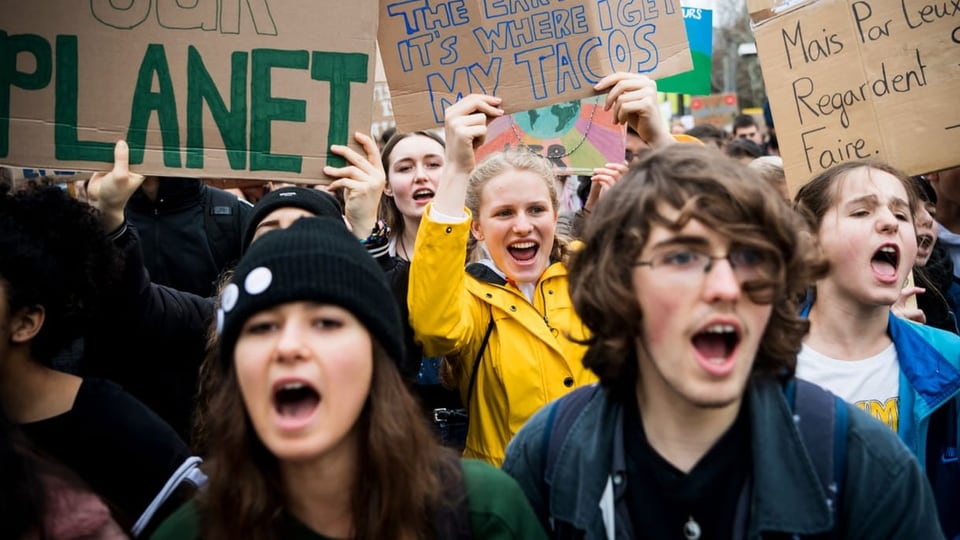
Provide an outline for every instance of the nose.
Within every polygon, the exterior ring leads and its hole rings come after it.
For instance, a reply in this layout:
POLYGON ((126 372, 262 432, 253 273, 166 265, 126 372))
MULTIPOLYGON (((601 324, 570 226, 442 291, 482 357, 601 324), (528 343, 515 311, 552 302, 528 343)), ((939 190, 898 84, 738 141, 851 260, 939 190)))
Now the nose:
POLYGON ((887 234, 892 234, 897 232, 899 227, 899 222, 897 218, 891 210, 887 208, 883 208, 878 211, 877 224, 877 228, 879 232, 887 234))
POLYGON ((421 163, 416 165, 415 172, 414 181, 422 183, 428 181, 429 181, 430 177, 427 170, 426 166, 421 163))
POLYGON ((714 260, 709 270, 705 276, 703 291, 704 300, 710 303, 721 302, 732 302, 739 298, 741 291, 741 284, 735 273, 733 268, 727 258, 714 260))
POLYGON ((513 229, 516 234, 524 235, 530 232, 532 228, 532 224, 526 215, 522 212, 518 213, 513 225, 513 229))
POLYGON ((282 362, 295 361, 305 358, 307 349, 305 340, 304 329, 299 325, 288 321, 283 327, 279 335, 276 345, 276 351, 278 359, 282 362))

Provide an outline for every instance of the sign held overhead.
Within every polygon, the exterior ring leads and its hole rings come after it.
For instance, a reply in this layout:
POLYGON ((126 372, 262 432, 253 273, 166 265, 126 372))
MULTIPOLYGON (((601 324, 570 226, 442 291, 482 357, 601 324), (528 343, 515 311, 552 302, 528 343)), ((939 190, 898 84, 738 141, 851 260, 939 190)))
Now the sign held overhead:
POLYGON ((657 78, 689 70, 693 67, 679 0, 432 0, 380 0, 380 28, 378 36, 398 127, 404 131, 442 127, 445 108, 469 93, 484 93, 501 97, 506 113, 530 110, 595 95, 592 86, 606 75, 618 71, 641 73, 657 78))
POLYGON ((99 169, 113 160, 113 144, 120 139, 128 140, 132 168, 148 175, 280 179, 321 181, 323 165, 340 165, 343 159, 328 152, 330 144, 354 144, 352 132, 369 130, 373 92, 376 6, 364 2, 344 4, 335 0, 194 0, 189 7, 171 0, 145 0, 72 2, 0 0, 0 127, 0 162, 36 167, 99 169))
POLYGON ((822 170, 844 161, 873 158, 885 161, 913 175, 960 165, 960 110, 955 106, 960 90, 960 8, 948 1, 914 0, 822 0, 814 2, 777 2, 773 0, 748 0, 755 35, 788 182, 793 192, 822 170))

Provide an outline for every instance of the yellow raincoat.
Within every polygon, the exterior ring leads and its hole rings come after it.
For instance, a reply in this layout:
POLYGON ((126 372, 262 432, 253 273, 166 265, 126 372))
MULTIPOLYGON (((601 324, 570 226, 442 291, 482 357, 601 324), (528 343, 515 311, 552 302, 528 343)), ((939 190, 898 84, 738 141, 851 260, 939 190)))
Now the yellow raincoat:
POLYGON ((470 220, 456 224, 438 222, 431 219, 428 207, 421 221, 410 271, 408 302, 411 324, 417 341, 422 344, 425 356, 445 356, 451 361, 461 363, 459 385, 463 403, 468 403, 469 427, 464 455, 501 466, 507 443, 540 407, 579 386, 595 382, 595 375, 583 367, 581 359, 587 348, 568 338, 583 339, 588 334, 574 310, 568 293, 566 268, 559 262, 550 265, 537 282, 532 305, 514 284, 507 283, 491 269, 481 264, 471 265, 468 272, 463 269, 464 253, 469 234, 470 220), (475 359, 491 319, 493 328, 481 361, 472 395, 466 395, 475 359))

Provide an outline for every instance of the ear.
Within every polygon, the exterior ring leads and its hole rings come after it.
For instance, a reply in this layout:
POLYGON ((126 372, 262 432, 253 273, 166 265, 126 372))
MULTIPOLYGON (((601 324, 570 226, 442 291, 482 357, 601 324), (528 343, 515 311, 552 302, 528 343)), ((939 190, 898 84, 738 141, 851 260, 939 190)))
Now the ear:
POLYGON ((478 220, 473 219, 470 226, 471 232, 473 236, 476 240, 480 242, 484 241, 484 236, 480 228, 478 220))
POLYGON ((20 309, 11 319, 11 340, 15 343, 21 344, 29 342, 38 334, 42 327, 45 319, 45 309, 41 306, 34 306, 20 309))
POLYGON ((387 178, 382 192, 385 195, 389 197, 393 197, 394 195, 389 178, 387 178))

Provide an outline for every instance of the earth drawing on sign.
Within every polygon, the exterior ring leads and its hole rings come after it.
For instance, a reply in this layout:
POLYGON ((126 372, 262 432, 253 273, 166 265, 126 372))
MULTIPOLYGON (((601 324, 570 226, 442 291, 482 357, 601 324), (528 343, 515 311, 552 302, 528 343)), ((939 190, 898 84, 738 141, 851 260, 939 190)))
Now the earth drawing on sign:
POLYGON ((514 115, 515 120, 522 131, 543 139, 557 138, 573 128, 580 113, 580 101, 571 101, 532 110, 514 115))

